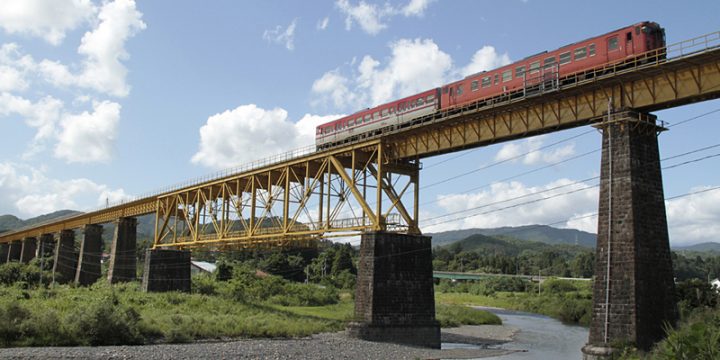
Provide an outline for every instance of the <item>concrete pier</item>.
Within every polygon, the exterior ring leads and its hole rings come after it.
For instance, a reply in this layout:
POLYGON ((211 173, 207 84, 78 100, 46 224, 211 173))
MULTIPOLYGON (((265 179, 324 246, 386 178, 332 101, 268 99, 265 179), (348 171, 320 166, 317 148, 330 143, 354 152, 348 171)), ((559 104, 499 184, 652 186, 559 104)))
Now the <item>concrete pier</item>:
POLYGON ((18 240, 14 241, 12 241, 9 246, 8 257, 7 262, 16 261, 20 261, 21 255, 22 246, 22 242, 18 240))
POLYGON ((136 247, 136 234, 137 220, 134 218, 121 218, 116 221, 115 230, 111 248, 108 272, 108 282, 113 283, 131 281, 136 279, 137 266, 136 247))
POLYGON ((75 276, 75 283, 85 286, 93 284, 101 277, 102 236, 102 225, 90 224, 84 226, 83 233, 83 237, 81 242, 77 268, 75 276))
POLYGON ((53 271, 53 280, 60 283, 65 283, 74 281, 75 277, 78 257, 75 248, 75 234, 73 230, 63 230, 59 233, 54 252, 53 271))
POLYGON ((674 292, 673 271, 670 253, 657 135, 661 129, 655 125, 655 116, 632 113, 598 126, 603 133, 598 234, 596 253, 595 279, 593 289, 593 309, 588 343, 583 349, 584 359, 607 359, 613 356, 613 344, 635 344, 639 349, 646 350, 664 337, 664 324, 675 325, 677 314, 674 292))
POLYGON ((23 240, 22 243, 20 261, 25 264, 29 263, 33 259, 34 259, 36 255, 37 245, 37 238, 33 237, 28 237, 23 240))
POLYGON ((347 330, 348 335, 367 340, 397 343, 434 348, 440 348, 440 327, 435 318, 434 286, 432 276, 432 258, 430 237, 389 233, 378 232, 362 234, 355 303, 355 314, 356 322, 350 324, 347 330))
POLYGON ((148 249, 146 252, 143 278, 142 285, 143 290, 147 292, 155 292, 178 291, 189 292, 191 289, 191 252, 187 250, 178 250, 148 249))

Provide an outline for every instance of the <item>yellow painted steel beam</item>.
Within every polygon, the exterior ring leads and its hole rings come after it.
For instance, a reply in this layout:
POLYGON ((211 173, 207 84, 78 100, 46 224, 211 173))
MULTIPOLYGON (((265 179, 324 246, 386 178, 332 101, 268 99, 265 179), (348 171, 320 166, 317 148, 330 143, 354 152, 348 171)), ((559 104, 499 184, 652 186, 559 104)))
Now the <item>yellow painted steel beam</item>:
POLYGON ((463 108, 436 114, 406 130, 387 135, 383 138, 389 158, 397 160, 423 158, 441 154, 593 123, 600 121, 611 106, 614 110, 629 109, 648 112, 716 98, 720 98, 720 47, 693 55, 667 61, 660 56, 653 62, 638 61, 593 69, 562 80, 568 82, 553 91, 534 97, 499 98, 467 105, 463 108))

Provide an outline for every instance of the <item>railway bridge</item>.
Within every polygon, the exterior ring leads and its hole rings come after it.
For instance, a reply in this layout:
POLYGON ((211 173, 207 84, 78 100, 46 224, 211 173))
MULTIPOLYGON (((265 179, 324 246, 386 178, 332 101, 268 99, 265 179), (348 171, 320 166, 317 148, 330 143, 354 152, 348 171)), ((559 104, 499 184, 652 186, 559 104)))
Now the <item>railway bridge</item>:
POLYGON ((522 96, 487 99, 426 116, 400 128, 388 129, 379 136, 362 139, 326 150, 292 153, 235 169, 211 178, 171 188, 124 203, 0 234, 0 261, 28 261, 35 257, 53 256, 55 280, 89 284, 100 279, 101 223, 116 223, 110 254, 108 282, 135 280, 136 216, 152 214, 156 217, 153 247, 146 254, 143 288, 148 291, 190 290, 190 251, 199 248, 219 250, 311 246, 321 238, 362 235, 355 310, 357 320, 348 331, 362 338, 438 347, 440 340, 434 306, 430 238, 421 235, 418 218, 420 160, 427 157, 590 124, 602 133, 602 152, 596 273, 590 338, 583 350, 586 359, 602 358, 612 352, 611 344, 630 341, 645 349, 663 337, 663 322, 674 323, 677 317, 657 137, 665 129, 650 112, 720 97, 720 31, 650 52, 629 62, 610 64, 580 72, 522 96), (80 229, 79 247, 74 235, 80 229))

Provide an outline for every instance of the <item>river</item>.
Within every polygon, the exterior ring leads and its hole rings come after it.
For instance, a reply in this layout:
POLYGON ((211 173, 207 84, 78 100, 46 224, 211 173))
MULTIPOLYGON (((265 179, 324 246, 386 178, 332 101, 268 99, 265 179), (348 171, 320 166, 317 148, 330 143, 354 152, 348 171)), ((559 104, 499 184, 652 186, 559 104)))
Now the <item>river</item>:
POLYGON ((500 360, 529 359, 553 359, 557 360, 570 359, 576 360, 581 358, 581 347, 588 341, 588 329, 580 326, 567 325, 555 319, 543 315, 496 309, 484 309, 496 314, 501 318, 504 325, 511 326, 521 330, 513 337, 513 341, 502 345, 500 348, 523 351, 507 355, 491 358, 500 360))

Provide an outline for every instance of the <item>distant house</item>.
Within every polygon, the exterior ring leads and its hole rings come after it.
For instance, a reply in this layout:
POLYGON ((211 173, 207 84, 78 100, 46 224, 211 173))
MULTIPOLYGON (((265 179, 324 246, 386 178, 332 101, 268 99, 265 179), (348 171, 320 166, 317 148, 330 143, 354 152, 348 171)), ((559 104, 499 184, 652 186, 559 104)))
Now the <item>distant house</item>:
POLYGON ((208 262, 200 261, 191 261, 191 274, 194 275, 200 273, 213 273, 217 267, 216 264, 208 262))
POLYGON ((710 282, 711 286, 717 291, 715 292, 720 292, 720 279, 716 278, 710 282))

